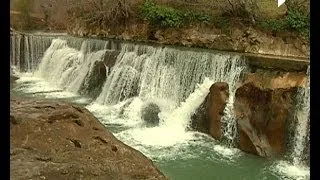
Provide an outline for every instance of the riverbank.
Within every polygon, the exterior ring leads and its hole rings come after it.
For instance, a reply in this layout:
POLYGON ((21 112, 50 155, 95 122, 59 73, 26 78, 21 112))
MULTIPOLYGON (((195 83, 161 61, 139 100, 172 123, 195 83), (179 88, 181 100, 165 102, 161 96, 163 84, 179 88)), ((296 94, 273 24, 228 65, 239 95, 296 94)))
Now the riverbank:
POLYGON ((10 101, 10 168, 11 179, 28 179, 32 178, 41 179, 167 179, 153 164, 146 156, 116 139, 89 111, 82 107, 57 101, 37 100, 13 97, 10 101))
MULTIPOLYGON (((68 15, 66 8, 59 13, 56 12, 62 4, 58 4, 52 8, 46 9, 48 18, 39 12, 30 15, 30 19, 31 25, 29 29, 53 32, 64 32, 73 36, 91 38, 127 40, 136 42, 153 43, 164 45, 169 45, 189 47, 195 47, 233 52, 300 58, 309 59, 310 55, 310 47, 308 36, 301 35, 300 31, 307 29, 306 17, 298 13, 292 15, 286 6, 277 7, 275 1, 265 0, 258 3, 259 11, 259 17, 256 21, 248 20, 248 17, 242 17, 228 14, 230 6, 227 2, 222 1, 218 1, 214 3, 199 0, 191 2, 155 1, 155 4, 150 4, 140 1, 128 4, 127 10, 129 14, 123 20, 116 21, 112 24, 107 20, 101 18, 108 15, 108 11, 102 12, 106 14, 95 14, 95 8, 90 4, 83 4, 85 9, 76 9, 81 3, 73 5, 64 4, 70 6, 68 15), (92 20, 91 16, 95 17, 96 21, 92 20), (298 29, 291 24, 297 24, 298 29), (63 18, 58 18, 58 16, 66 16, 63 18), (157 19, 158 16, 163 18, 157 19)), ((11 16, 11 26, 17 29, 23 29, 22 22, 23 16, 16 11, 12 11, 11 16)), ((120 15, 115 13, 114 21, 120 15)), ((98 6, 104 6, 104 4, 98 6)))

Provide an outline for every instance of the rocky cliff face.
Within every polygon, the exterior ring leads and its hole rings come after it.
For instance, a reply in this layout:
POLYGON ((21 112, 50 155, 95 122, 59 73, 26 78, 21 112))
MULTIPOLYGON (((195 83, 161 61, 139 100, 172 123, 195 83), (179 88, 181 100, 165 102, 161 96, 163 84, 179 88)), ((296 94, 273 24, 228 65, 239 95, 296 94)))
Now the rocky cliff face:
POLYGON ((10 101, 10 178, 14 179, 115 179, 123 180, 130 179, 166 179, 166 177, 154 166, 152 162, 141 153, 119 141, 109 132, 105 128, 90 112, 83 108, 63 103, 43 101, 14 99, 10 101))

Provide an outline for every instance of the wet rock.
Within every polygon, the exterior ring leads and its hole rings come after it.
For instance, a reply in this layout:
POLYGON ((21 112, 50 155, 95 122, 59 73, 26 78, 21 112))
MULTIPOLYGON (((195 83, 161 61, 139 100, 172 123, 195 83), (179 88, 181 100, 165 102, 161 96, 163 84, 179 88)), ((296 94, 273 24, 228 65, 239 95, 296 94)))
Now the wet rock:
POLYGON ((159 124, 159 119, 160 121, 158 114, 160 113, 160 109, 158 105, 153 103, 150 103, 143 107, 141 111, 142 113, 141 118, 144 120, 147 127, 151 127, 158 126, 159 124))
POLYGON ((104 57, 104 63, 108 68, 112 68, 114 65, 116 61, 118 54, 119 56, 120 51, 112 50, 107 50, 107 51, 104 57))
POLYGON ((192 117, 192 122, 191 124, 192 128, 201 132, 207 133, 211 135, 213 137, 219 139, 221 138, 221 119, 223 115, 223 112, 227 102, 229 95, 229 87, 227 83, 221 82, 216 82, 218 83, 214 83, 210 88, 210 91, 206 98, 202 104, 197 110, 195 114, 192 117))
POLYGON ((90 96, 94 98, 96 98, 99 94, 99 92, 101 92, 102 87, 106 79, 107 71, 105 65, 102 61, 97 61, 92 65, 94 66, 89 74, 85 79, 81 89, 81 94, 89 95, 90 96))
POLYGON ((237 119, 239 138, 239 147, 244 151, 257 154, 264 157, 269 157, 283 154, 287 150, 286 143, 288 133, 287 128, 293 120, 294 108, 294 98, 297 88, 288 86, 284 88, 276 84, 266 87, 266 84, 262 85, 260 81, 245 82, 243 85, 236 90, 234 106, 235 114, 237 119))
POLYGON ((166 179, 166 177, 154 166, 152 162, 141 153, 117 140, 89 111, 84 108, 63 103, 18 99, 12 99, 10 102, 10 111, 11 119, 19 119, 23 120, 17 125, 12 125, 10 131, 10 179, 76 179, 138 179, 135 177, 144 177, 141 179, 166 179), (48 123, 49 117, 55 117, 54 123, 48 123), (74 120, 81 120, 83 126, 78 125, 74 120), (45 108, 50 106, 54 108, 45 108), (99 131, 93 130, 99 128, 99 131), (74 116, 69 115, 74 113, 74 116))

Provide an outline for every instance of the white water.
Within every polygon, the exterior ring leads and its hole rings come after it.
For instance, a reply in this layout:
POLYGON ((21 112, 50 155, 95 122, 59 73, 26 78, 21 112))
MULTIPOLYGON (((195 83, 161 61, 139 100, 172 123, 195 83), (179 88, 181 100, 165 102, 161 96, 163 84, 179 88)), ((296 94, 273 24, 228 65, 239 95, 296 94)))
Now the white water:
POLYGON ((306 180, 310 179, 310 168, 303 165, 301 165, 293 164, 287 161, 279 161, 275 163, 274 163, 272 167, 270 169, 276 173, 276 174, 280 175, 281 179, 290 180, 306 180))
POLYGON ((309 67, 307 71, 308 79, 306 85, 306 87, 304 88, 299 89, 297 98, 298 100, 297 104, 296 117, 297 123, 295 132, 294 143, 294 148, 293 152, 291 156, 293 157, 293 164, 295 165, 299 165, 301 164, 303 155, 309 131, 310 115, 310 69, 309 67))
POLYGON ((42 58, 43 54, 50 45, 51 43, 51 39, 53 39, 53 37, 46 37, 30 35, 23 36, 19 34, 16 34, 10 37, 11 48, 10 49, 10 65, 14 66, 21 72, 33 72, 41 60, 42 58))
MULTIPOLYGON (((139 150, 151 158, 168 160, 177 158, 177 156, 185 158, 192 158, 204 152, 190 153, 187 149, 191 147, 208 146, 207 148, 221 155, 219 158, 225 158, 231 160, 239 155, 239 149, 221 146, 210 138, 210 143, 203 143, 209 138, 200 133, 187 130, 191 116, 207 95, 212 84, 219 81, 228 82, 230 89, 230 98, 223 119, 224 125, 223 132, 225 137, 232 143, 236 135, 236 125, 232 111, 234 94, 239 77, 245 66, 239 56, 226 55, 217 53, 183 51, 175 49, 123 44, 114 66, 109 69, 110 74, 106 77, 106 81, 98 98, 87 107, 101 122, 122 129, 115 132, 115 136, 129 145, 139 150), (159 115, 160 123, 159 127, 146 128, 141 117, 141 108, 151 102, 157 104, 161 111, 159 115)), ((43 92, 46 98, 55 98, 78 97, 85 78, 90 74, 94 62, 103 60, 106 52, 107 43, 100 45, 98 49, 92 50, 85 40, 80 48, 70 47, 68 40, 55 39, 44 54, 41 62, 36 71, 34 60, 28 60, 28 70, 34 73, 22 73, 17 83, 23 85, 22 90, 28 93, 43 92)), ((288 173, 285 177, 290 177, 295 180, 305 176, 305 169, 295 165, 291 165, 281 162, 275 166, 276 172, 283 174, 288 173)), ((21 67, 16 56, 11 64, 21 67)), ((79 98, 77 102, 87 102, 87 99, 79 98)), ((13 55, 21 56, 13 50, 13 55)), ((77 42, 75 46, 80 47, 77 42)), ((32 49, 29 45, 28 50, 32 49)))
POLYGON ((160 127, 146 128, 139 126, 123 132, 118 137, 128 137, 128 139, 122 139, 126 142, 134 142, 150 146, 162 146, 164 147, 186 142, 193 139, 192 133, 186 131, 192 115, 204 100, 209 91, 210 86, 215 82, 221 81, 228 82, 232 91, 234 90, 238 81, 241 71, 245 68, 239 56, 234 56, 201 52, 181 51, 168 48, 158 48, 143 46, 134 46, 129 44, 125 44, 117 59, 116 63, 106 81, 101 93, 94 104, 87 107, 99 117, 107 117, 98 114, 108 112, 112 112, 112 117, 105 118, 105 123, 124 122, 124 125, 133 124, 142 124, 141 115, 141 108, 145 105, 151 102, 157 104, 162 112, 159 113, 160 123, 160 127), (121 117, 126 119, 119 120, 118 115, 115 121, 114 114, 122 112, 120 102, 131 97, 131 92, 136 92, 137 95, 132 102, 128 102, 129 106, 125 108, 125 112, 121 117), (105 104, 105 110, 100 106, 105 104))
POLYGON ((78 51, 78 50, 68 47, 66 40, 54 39, 51 45, 44 54, 43 58, 40 64, 38 69, 35 73, 35 76, 41 77, 52 83, 53 83, 57 86, 62 88, 69 92, 78 93, 82 84, 83 84, 85 78, 96 61, 103 61, 103 58, 106 51, 102 50, 88 54, 85 54, 83 50, 78 51))
POLYGON ((310 170, 309 166, 304 162, 306 143, 306 139, 307 141, 309 137, 310 109, 310 67, 308 67, 307 74, 308 78, 305 87, 298 90, 295 116, 296 123, 295 126, 295 132, 293 142, 294 142, 293 147, 293 151, 290 157, 293 162, 287 161, 280 161, 274 164, 272 170, 277 173, 281 174, 284 179, 290 179, 303 180, 310 179, 310 170))

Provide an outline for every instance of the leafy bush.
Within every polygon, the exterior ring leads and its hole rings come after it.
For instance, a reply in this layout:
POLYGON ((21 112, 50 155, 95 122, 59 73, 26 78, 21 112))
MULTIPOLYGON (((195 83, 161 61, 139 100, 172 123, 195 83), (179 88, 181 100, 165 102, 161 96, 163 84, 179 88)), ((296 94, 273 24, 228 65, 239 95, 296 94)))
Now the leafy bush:
POLYGON ((276 20, 267 20, 260 23, 260 26, 265 29, 270 30, 273 32, 279 32, 283 31, 287 29, 286 21, 282 19, 283 20, 279 20, 275 19, 276 20))
POLYGON ((145 0, 140 9, 142 18, 144 18, 148 20, 149 21, 151 25, 156 26, 161 28, 176 27, 180 27, 186 23, 197 22, 209 23, 211 18, 207 15, 203 13, 189 11, 185 12, 171 7, 156 5, 153 1, 149 0, 145 0))
POLYGON ((304 37, 308 38, 310 30, 309 31, 310 26, 309 15, 304 14, 302 11, 294 10, 289 10, 285 18, 281 19, 270 20, 262 21, 260 24, 261 27, 267 30, 270 30, 274 32, 280 32, 288 30, 292 30, 297 32, 304 37))
POLYGON ((309 36, 310 22, 309 17, 310 16, 305 14, 301 11, 295 10, 292 10, 288 11, 288 16, 287 14, 286 19, 287 27, 298 32, 299 33, 304 36, 309 36))
POLYGON ((141 13, 142 17, 147 19, 152 25, 162 27, 178 27, 182 25, 184 20, 183 13, 173 8, 164 6, 159 6, 154 3, 154 2, 147 0, 142 4, 141 9, 141 13))
POLYGON ((203 13, 189 11, 185 13, 184 14, 184 19, 189 22, 201 22, 206 23, 208 24, 211 20, 211 19, 207 14, 203 13))

